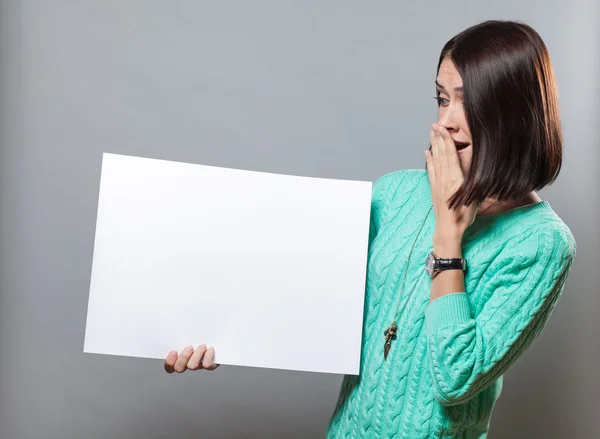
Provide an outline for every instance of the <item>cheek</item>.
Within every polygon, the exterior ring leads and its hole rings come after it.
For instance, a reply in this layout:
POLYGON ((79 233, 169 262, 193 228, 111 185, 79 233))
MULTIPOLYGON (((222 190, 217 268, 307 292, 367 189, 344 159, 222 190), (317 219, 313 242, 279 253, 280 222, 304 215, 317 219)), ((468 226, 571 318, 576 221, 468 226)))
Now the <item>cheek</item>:
POLYGON ((465 172, 470 168, 471 161, 472 155, 471 146, 465 150, 460 154, 458 154, 460 165, 464 173, 465 172))
POLYGON ((467 134, 468 138, 471 139, 471 135, 469 127, 465 119, 460 123, 460 129, 467 134))

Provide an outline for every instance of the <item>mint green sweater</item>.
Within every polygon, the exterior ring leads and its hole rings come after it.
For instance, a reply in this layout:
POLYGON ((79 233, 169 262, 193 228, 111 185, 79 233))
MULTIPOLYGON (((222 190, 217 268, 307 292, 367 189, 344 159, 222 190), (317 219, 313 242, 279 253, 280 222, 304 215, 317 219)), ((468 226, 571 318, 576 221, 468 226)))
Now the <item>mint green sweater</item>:
POLYGON ((463 237, 462 252, 468 263, 465 279, 465 292, 455 292, 430 301, 431 278, 424 271, 425 256, 431 251, 435 220, 433 211, 429 216, 411 256, 405 289, 400 290, 410 248, 421 224, 432 204, 430 185, 425 170, 403 170, 384 175, 373 184, 373 193, 360 376, 344 376, 338 402, 328 428, 327 438, 466 438, 486 438, 492 410, 502 390, 502 376, 542 331, 561 294, 575 256, 576 243, 569 229, 545 201, 493 215, 477 217, 463 237), (384 332, 393 320, 398 298, 407 303, 398 319, 398 333, 386 362, 383 356, 384 332))

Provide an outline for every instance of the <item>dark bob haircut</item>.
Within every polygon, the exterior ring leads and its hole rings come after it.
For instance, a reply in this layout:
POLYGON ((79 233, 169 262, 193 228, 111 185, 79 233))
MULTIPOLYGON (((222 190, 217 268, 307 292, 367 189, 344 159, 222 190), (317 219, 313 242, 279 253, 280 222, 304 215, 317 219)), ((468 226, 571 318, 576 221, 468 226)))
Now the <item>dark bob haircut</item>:
POLYGON ((454 208, 490 197, 502 201, 523 196, 529 192, 540 189, 552 183, 558 176, 562 163, 562 137, 556 83, 548 51, 539 34, 528 25, 512 21, 493 21, 484 22, 464 30, 445 44, 439 58, 437 73, 444 58, 448 57, 452 60, 463 80, 463 100, 467 122, 471 132, 473 152, 471 166, 465 175, 465 181, 450 200, 449 207, 454 208))

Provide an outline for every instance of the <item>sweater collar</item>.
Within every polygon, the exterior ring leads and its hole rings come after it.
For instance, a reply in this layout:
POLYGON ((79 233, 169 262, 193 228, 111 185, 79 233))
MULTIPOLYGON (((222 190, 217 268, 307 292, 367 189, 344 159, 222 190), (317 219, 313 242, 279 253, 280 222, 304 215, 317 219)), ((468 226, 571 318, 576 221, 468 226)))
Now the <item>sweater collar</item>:
MULTIPOLYGON (((533 204, 518 207, 502 212, 494 214, 481 216, 476 216, 475 220, 468 230, 469 233, 473 233, 481 229, 484 229, 500 223, 512 222, 516 219, 521 219, 530 215, 537 215, 543 212, 553 211, 548 201, 543 200, 533 204)), ((432 205, 431 187, 428 178, 427 171, 423 170, 423 180, 420 185, 421 191, 421 199, 426 212, 432 205)))

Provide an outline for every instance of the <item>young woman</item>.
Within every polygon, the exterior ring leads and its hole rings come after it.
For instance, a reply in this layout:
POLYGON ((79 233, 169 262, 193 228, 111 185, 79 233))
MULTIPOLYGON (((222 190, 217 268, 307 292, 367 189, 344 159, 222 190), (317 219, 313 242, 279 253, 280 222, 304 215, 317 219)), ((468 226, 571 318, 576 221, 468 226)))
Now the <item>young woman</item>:
MULTIPOLYGON (((555 79, 547 50, 540 36, 526 24, 506 21, 487 21, 459 33, 445 45, 439 58, 435 83, 439 118, 430 131, 430 148, 425 152, 426 170, 401 170, 384 175, 375 182, 373 191, 361 371, 359 376, 346 376, 327 433, 327 438, 486 438, 491 414, 502 388, 502 375, 534 341, 544 327, 563 289, 575 256, 576 244, 571 232, 547 202, 541 200, 536 191, 552 183, 561 171, 562 143, 555 79)), ((167 372, 201 368, 214 369, 214 350, 202 346, 194 351, 190 346, 179 355, 174 350, 165 359, 167 372)))

